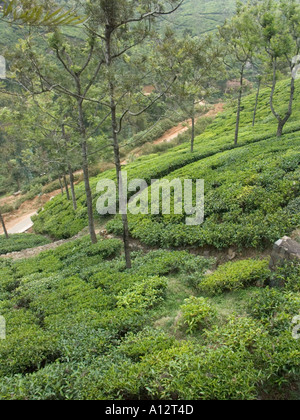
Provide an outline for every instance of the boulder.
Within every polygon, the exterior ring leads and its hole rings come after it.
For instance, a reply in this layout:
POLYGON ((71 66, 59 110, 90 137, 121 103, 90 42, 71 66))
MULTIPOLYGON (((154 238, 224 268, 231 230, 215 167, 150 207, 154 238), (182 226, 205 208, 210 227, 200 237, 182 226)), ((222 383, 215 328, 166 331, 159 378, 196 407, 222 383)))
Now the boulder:
POLYGON ((300 244, 289 237, 286 236, 276 242, 274 246, 273 251, 271 255, 270 268, 271 270, 275 270, 277 266, 278 266, 287 261, 300 261, 300 244))

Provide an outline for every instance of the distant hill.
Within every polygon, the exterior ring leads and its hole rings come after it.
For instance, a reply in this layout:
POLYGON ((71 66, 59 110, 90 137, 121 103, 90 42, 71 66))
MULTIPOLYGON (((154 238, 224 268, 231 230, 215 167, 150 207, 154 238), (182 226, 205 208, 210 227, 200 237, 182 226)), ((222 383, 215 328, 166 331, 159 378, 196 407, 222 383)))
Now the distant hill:
POLYGON ((235 12, 236 6, 236 0, 185 0, 180 9, 171 16, 165 19, 166 24, 169 23, 173 28, 183 32, 188 31, 194 35, 201 35, 213 31, 235 12))
MULTIPOLYGON (((163 20, 167 26, 168 25, 181 32, 189 31, 192 35, 199 35, 214 31, 218 25, 222 24, 224 21, 234 13, 236 5, 236 0, 185 0, 180 9, 172 15, 164 18, 163 20)), ((0 21, 0 49, 4 48, 10 45, 14 45, 22 35, 22 31, 17 29, 17 27, 10 27, 6 24, 0 21)), ((63 0, 57 0, 57 2, 63 6, 72 6, 71 2, 63 0)), ((70 36, 74 36, 73 32, 70 36)))

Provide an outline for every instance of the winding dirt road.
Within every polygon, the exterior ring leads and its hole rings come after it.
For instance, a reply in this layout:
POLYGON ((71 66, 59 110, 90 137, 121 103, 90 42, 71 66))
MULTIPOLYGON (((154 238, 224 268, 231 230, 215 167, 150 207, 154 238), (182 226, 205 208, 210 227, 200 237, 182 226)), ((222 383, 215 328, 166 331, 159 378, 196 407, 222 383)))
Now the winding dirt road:
MULTIPOLYGON (((22 204, 19 209, 7 214, 3 215, 7 229, 9 234, 22 233, 26 232, 31 228, 33 224, 31 220, 31 217, 36 214, 41 207, 52 198, 61 193, 61 190, 57 190, 50 193, 35 197, 33 200, 27 201, 22 204)), ((155 145, 166 142, 170 142, 175 139, 181 134, 185 132, 190 128, 192 124, 191 120, 184 121, 171 129, 166 131, 164 135, 151 143, 155 145)), ((200 117, 198 118, 214 117, 223 111, 224 107, 224 103, 218 103, 211 108, 208 112, 200 117)), ((14 205, 20 197, 11 196, 0 199, 0 206, 7 205, 15 206, 14 205)), ((130 155, 140 156, 141 151, 140 147, 130 152, 130 155)), ((0 236, 4 233, 0 225, 0 236)), ((123 165, 127 164, 126 159, 122 163, 123 165)), ((82 171, 78 171, 78 173, 82 173, 82 171)))

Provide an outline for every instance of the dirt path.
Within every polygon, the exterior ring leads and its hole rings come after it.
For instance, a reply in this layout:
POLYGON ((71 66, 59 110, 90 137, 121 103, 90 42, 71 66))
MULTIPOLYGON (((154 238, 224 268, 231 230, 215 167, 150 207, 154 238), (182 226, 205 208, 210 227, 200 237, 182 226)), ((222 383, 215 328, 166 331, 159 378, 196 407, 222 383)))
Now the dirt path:
MULTIPOLYGON (((18 210, 3 215, 7 229, 10 234, 23 233, 30 229, 32 225, 31 217, 52 198, 61 193, 60 189, 50 193, 35 197, 34 199, 23 203, 18 210)), ((169 130, 162 136, 153 142, 152 144, 157 145, 166 142, 170 142, 175 139, 181 134, 185 132, 190 128, 192 124, 191 120, 186 121, 181 123, 169 130)), ((218 103, 212 107, 210 111, 198 118, 213 117, 224 110, 224 103, 218 103)), ((14 206, 21 196, 12 196, 0 198, 0 206, 9 205, 14 206)), ((134 155, 139 156, 141 152, 141 148, 137 148, 130 152, 130 155, 134 155)), ((121 164, 125 166, 128 162, 125 159, 121 164)), ((78 170, 74 174, 82 174, 82 170, 78 170)), ((0 236, 4 233, 1 225, 0 230, 0 236)))
POLYGON ((75 240, 78 239, 86 234, 86 232, 82 231, 84 232, 81 232, 75 236, 69 239, 63 240, 61 240, 45 245, 34 248, 26 249, 19 252, 15 252, 4 255, 0 255, 0 258, 16 260, 26 259, 38 256, 42 252, 54 249, 64 244, 75 240))
MULTIPOLYGON (((44 194, 42 196, 38 196, 31 200, 26 201, 21 205, 19 209, 9 213, 3 215, 7 229, 10 234, 21 233, 25 232, 32 227, 31 217, 36 214, 38 210, 44 206, 51 198, 61 193, 61 190, 57 190, 50 193, 44 194)), ((20 197, 11 196, 0 199, 0 206, 7 205, 15 206, 14 205, 20 197)), ((0 234, 3 234, 2 225, 0 228, 0 234)))
POLYGON ((14 227, 8 229, 8 233, 11 234, 16 234, 23 233, 29 230, 33 225, 33 223, 31 219, 32 217, 33 216, 37 214, 35 211, 34 213, 24 216, 18 223, 14 225, 14 227))
MULTIPOLYGON (((190 119, 182 123, 181 123, 177 126, 169 130, 162 136, 158 139, 153 142, 154 145, 160 144, 164 142, 170 142, 176 138, 181 134, 187 131, 192 125, 192 120, 190 119)), ((224 108, 224 104, 222 103, 218 103, 212 107, 212 109, 205 114, 197 118, 197 120, 204 118, 215 117, 218 113, 223 112, 224 108)))
MULTIPOLYGON (((193 120, 189 119, 168 130, 159 138, 151 143, 155 145, 165 143, 169 143, 173 140, 177 138, 179 135, 184 133, 189 130, 192 125, 192 121, 193 120)), ((197 120, 204 118, 214 117, 219 113, 223 112, 224 108, 224 103, 218 103, 211 108, 207 113, 197 118, 197 120)), ((131 150, 130 155, 133 155, 137 157, 141 155, 141 147, 131 150)), ((122 165, 125 165, 129 162, 126 160, 122 161, 122 165)))

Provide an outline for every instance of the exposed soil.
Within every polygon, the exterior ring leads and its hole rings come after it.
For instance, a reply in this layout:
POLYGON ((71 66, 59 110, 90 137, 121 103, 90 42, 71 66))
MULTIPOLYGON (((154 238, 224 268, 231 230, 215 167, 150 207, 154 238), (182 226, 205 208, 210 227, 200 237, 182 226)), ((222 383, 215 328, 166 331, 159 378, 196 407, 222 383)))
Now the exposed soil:
MULTIPOLYGON (((187 131, 192 125, 192 120, 190 119, 169 130, 161 137, 153 142, 154 145, 160 144, 164 142, 170 142, 181 134, 187 131)), ((205 114, 198 118, 196 119, 198 120, 202 118, 207 118, 216 116, 218 113, 223 112, 224 108, 224 103, 220 103, 213 106, 212 109, 205 114)))
MULTIPOLYGON (((27 201, 22 204, 18 210, 3 215, 7 229, 9 231, 19 227, 22 233, 25 226, 30 224, 30 218, 52 198, 61 193, 61 190, 57 190, 50 193, 45 194, 36 197, 32 200, 27 201)), ((162 136, 152 143, 156 145, 166 142, 170 142, 175 139, 181 134, 187 131, 192 123, 190 119, 169 130, 162 136)), ((219 103, 214 105, 210 111, 198 118, 213 117, 224 110, 224 103, 219 103)), ((0 206, 8 205, 13 207, 21 196, 11 196, 0 198, 0 206)), ((139 156, 141 152, 141 148, 137 148, 129 154, 139 156)), ((74 174, 82 174, 81 169, 74 174)), ((124 160, 121 164, 125 165, 128 161, 124 160)), ((1 226, 0 228, 0 234, 4 233, 1 226)), ((17 232, 13 231, 13 233, 21 233, 17 232)))
POLYGON ((73 241, 85 235, 85 232, 80 232, 80 233, 73 237, 69 239, 64 240, 60 240, 52 243, 37 247, 23 250, 22 251, 10 253, 5 255, 1 255, 0 258, 4 258, 8 259, 18 260, 31 258, 37 256, 41 253, 48 250, 55 249, 65 243, 73 241))
MULTIPOLYGON (((176 138, 181 134, 185 133, 192 125, 192 121, 193 120, 189 119, 166 131, 161 137, 151 143, 157 145, 164 143, 169 143, 176 138)), ((215 116, 220 113, 224 111, 224 103, 218 103, 211 108, 207 113, 197 118, 197 121, 202 118, 216 117, 215 116)), ((138 157, 142 154, 142 148, 138 147, 130 152, 130 156, 131 155, 138 157)), ((122 163, 122 165, 125 165, 129 162, 125 159, 122 163)))
MULTIPOLYGON (((27 219, 34 215, 37 211, 41 208, 53 197, 61 193, 61 190, 57 190, 50 193, 45 194, 36 197, 32 200, 25 201, 18 210, 14 210, 13 212, 4 214, 3 216, 5 221, 6 227, 9 231, 15 227, 15 226, 20 224, 20 226, 24 223, 26 223, 27 219)), ((7 196, 0 199, 0 206, 7 205, 14 206, 20 197, 21 196, 7 196)), ((2 226, 0 226, 0 234, 3 234, 2 226)), ((19 233, 18 231, 13 233, 19 233)))

